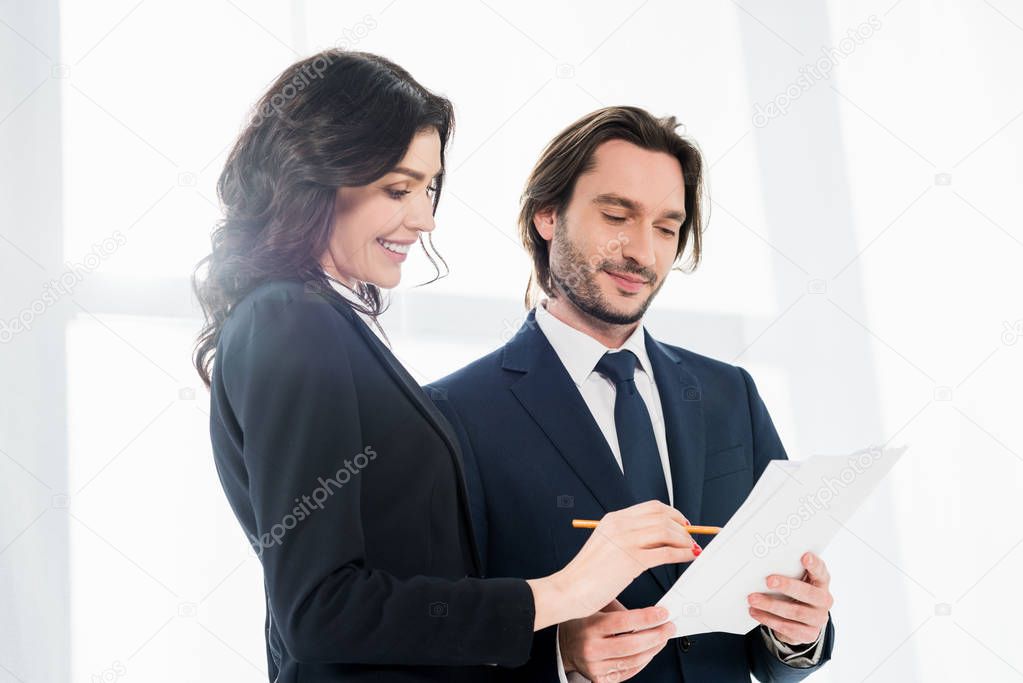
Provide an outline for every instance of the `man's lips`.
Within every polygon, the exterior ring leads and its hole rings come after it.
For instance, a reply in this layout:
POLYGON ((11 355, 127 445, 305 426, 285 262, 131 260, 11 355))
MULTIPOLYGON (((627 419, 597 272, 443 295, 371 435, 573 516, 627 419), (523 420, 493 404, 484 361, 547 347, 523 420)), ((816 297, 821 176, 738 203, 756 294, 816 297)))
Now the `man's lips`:
POLYGON ((606 270, 604 272, 622 289, 628 292, 633 293, 640 291, 648 282, 645 278, 632 274, 606 270))

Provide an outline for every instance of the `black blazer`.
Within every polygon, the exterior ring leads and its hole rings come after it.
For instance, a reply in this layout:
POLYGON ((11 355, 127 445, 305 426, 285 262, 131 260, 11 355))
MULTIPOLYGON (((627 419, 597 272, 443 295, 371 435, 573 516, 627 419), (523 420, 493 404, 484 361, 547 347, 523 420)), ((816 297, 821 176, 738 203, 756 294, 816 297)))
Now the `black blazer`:
POLYGON ((482 579, 457 443, 448 424, 396 359, 336 291, 311 289, 298 282, 272 282, 259 287, 236 305, 221 331, 212 374, 211 433, 215 462, 229 502, 263 563, 267 613, 265 629, 270 680, 284 683, 332 681, 489 681, 494 664, 517 666, 529 659, 535 611, 530 587, 522 579, 482 579))

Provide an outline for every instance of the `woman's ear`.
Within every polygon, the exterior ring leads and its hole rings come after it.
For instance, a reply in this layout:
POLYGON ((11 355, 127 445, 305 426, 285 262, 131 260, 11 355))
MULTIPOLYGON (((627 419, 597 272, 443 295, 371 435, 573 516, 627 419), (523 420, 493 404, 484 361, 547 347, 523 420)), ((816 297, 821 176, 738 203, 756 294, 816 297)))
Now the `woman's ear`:
POLYGON ((557 217, 554 207, 549 207, 535 212, 533 218, 534 225, 542 238, 549 242, 553 239, 557 217))

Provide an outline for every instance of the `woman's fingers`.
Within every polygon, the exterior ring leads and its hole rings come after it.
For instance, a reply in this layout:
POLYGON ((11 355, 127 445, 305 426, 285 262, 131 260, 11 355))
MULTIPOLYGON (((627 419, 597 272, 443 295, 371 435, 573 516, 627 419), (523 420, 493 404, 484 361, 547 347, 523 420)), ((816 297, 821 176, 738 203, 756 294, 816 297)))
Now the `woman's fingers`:
MULTIPOLYGON (((570 573, 587 579, 590 586, 575 597, 578 604, 593 605, 593 609, 577 614, 581 617, 592 613, 611 600, 643 571, 659 565, 692 562, 701 550, 685 527, 689 522, 680 511, 659 501, 652 500, 604 515, 583 548, 570 565, 570 573)), ((581 587, 585 582, 575 581, 581 587)))
POLYGON ((600 525, 609 531, 615 529, 625 532, 636 531, 646 526, 657 525, 684 531, 689 524, 688 520, 676 510, 668 507, 658 501, 650 501, 656 505, 650 506, 646 503, 621 511, 607 515, 601 520, 600 525))
POLYGON ((653 526, 637 530, 633 535, 634 541, 637 546, 643 548, 652 548, 662 546, 668 546, 680 548, 689 548, 694 545, 694 541, 688 533, 680 529, 665 528, 664 526, 653 526))
POLYGON ((684 528, 689 521, 676 509, 655 500, 638 504, 628 508, 605 515, 598 528, 608 541, 630 555, 631 559, 646 568, 668 563, 691 562, 700 551, 693 538, 684 528), (652 554, 648 551, 669 549, 671 552, 659 552, 652 554))
POLYGON ((675 521, 684 525, 688 525, 688 521, 685 517, 679 510, 660 501, 654 500, 650 500, 625 509, 628 511, 633 511, 637 516, 654 515, 662 514, 666 515, 675 521))
POLYGON ((663 513, 679 519, 680 521, 685 519, 681 512, 675 508, 657 500, 649 500, 626 508, 608 513, 605 517, 619 516, 617 517, 640 516, 663 513))
POLYGON ((696 556, 692 549, 684 548, 661 547, 642 551, 643 555, 643 559, 642 563, 648 568, 668 564, 675 564, 692 562, 696 556))

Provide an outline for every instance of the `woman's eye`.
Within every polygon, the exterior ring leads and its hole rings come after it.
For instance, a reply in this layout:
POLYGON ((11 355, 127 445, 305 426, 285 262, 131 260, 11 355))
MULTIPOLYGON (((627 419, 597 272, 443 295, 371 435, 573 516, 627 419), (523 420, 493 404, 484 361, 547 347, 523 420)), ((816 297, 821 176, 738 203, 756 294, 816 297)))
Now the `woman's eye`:
POLYGON ((621 223, 625 222, 626 218, 621 216, 619 216, 603 213, 606 220, 613 223, 621 223))
POLYGON ((400 199, 410 193, 408 190, 390 190, 386 190, 392 199, 400 199))
POLYGON ((435 185, 431 185, 426 188, 427 193, 430 198, 434 197, 439 190, 439 187, 435 185))
POLYGON ((667 236, 673 237, 677 235, 676 234, 674 230, 669 228, 659 228, 662 232, 664 234, 667 236))

